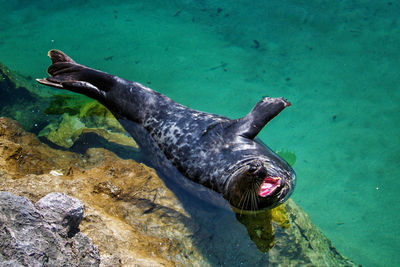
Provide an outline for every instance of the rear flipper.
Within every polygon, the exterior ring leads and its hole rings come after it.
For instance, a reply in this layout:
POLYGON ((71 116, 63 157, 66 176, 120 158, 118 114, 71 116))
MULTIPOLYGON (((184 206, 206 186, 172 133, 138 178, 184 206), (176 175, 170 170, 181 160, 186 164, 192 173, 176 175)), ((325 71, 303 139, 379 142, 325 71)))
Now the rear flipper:
POLYGON ((69 90, 74 92, 83 94, 94 99, 101 101, 105 99, 106 94, 116 82, 115 76, 78 64, 68 56, 59 50, 49 50, 48 55, 52 61, 52 65, 47 69, 50 77, 43 79, 35 79, 40 83, 52 87, 69 90))

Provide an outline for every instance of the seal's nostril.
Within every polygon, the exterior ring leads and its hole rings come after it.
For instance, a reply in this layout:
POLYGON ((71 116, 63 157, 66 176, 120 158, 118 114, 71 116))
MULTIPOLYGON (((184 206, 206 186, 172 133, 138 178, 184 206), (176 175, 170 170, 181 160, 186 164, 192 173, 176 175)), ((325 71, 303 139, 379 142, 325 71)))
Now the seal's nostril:
POLYGON ((249 172, 253 173, 257 171, 258 167, 254 164, 250 164, 249 168, 249 172))
POLYGON ((257 160, 254 161, 249 164, 249 171, 250 173, 254 173, 259 170, 260 170, 262 166, 263 166, 261 161, 257 160))

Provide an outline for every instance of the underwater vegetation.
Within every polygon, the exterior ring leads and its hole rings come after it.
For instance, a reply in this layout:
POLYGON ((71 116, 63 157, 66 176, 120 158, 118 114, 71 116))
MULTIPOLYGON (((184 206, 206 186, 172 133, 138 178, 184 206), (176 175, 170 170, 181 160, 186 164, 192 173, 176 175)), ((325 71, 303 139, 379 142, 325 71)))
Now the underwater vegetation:
POLYGON ((40 131, 38 135, 46 138, 53 143, 64 148, 71 148, 80 137, 84 134, 86 135, 92 133, 102 137, 110 142, 134 148, 138 148, 134 140, 129 136, 110 112, 102 105, 97 102, 84 97, 75 96, 62 94, 53 96, 51 101, 45 111, 46 114, 53 115, 57 115, 58 120, 51 122, 40 131))
POLYGON ((250 238, 261 252, 265 253, 275 246, 275 237, 273 223, 277 224, 280 228, 286 228, 290 227, 290 221, 284 205, 281 205, 271 210, 263 210, 259 212, 255 213, 237 213, 235 214, 238 221, 243 224, 246 228, 250 238))
POLYGON ((52 99, 48 106, 44 111, 46 114, 53 115, 61 115, 65 113, 67 113, 70 115, 75 115, 79 114, 80 108, 80 106, 89 102, 89 100, 82 97, 80 97, 64 94, 57 94, 52 96, 52 99))
POLYGON ((296 163, 296 160, 297 158, 295 153, 288 150, 280 150, 276 152, 276 153, 283 158, 287 162, 292 166, 296 163))

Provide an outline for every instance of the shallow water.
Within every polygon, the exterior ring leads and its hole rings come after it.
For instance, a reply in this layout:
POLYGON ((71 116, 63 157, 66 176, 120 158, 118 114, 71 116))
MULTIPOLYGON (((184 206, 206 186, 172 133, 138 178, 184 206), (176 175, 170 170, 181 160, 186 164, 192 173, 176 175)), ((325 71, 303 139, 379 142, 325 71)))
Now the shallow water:
MULTIPOLYGON (((260 134, 261 139, 275 150, 287 150, 296 153, 297 187, 293 197, 310 215, 312 219, 332 241, 341 253, 364 266, 400 266, 399 214, 400 210, 398 192, 400 188, 399 178, 400 140, 399 113, 400 87, 399 61, 400 49, 400 3, 393 1, 223 1, 148 1, 129 3, 122 1, 17 1, 0 1, 0 6, 3 11, 0 20, 0 62, 29 78, 44 77, 49 61, 46 56, 47 50, 54 48, 63 50, 81 63, 142 83, 190 107, 235 118, 244 116, 262 96, 283 96, 293 104, 271 122, 260 134)), ((37 86, 39 94, 49 94, 52 90, 37 86)))

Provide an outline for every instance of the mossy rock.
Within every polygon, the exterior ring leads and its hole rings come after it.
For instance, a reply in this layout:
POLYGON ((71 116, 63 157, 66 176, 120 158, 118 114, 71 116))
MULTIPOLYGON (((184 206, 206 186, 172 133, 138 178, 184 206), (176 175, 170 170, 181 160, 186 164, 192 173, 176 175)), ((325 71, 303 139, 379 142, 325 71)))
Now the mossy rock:
POLYGON ((44 112, 49 115, 61 115, 66 113, 72 116, 76 116, 85 124, 87 128, 104 128, 113 131, 120 132, 124 132, 123 128, 111 113, 111 112, 102 105, 96 101, 94 101, 85 97, 64 94, 62 95, 54 95, 53 99, 50 103, 49 107, 44 112))
POLYGON ((86 127, 91 128, 104 128, 116 132, 125 132, 125 131, 118 121, 115 118, 109 110, 102 105, 96 101, 92 101, 85 104, 80 108, 78 117, 85 123, 86 127))
POLYGON ((39 136, 45 136, 49 140, 54 143, 60 146, 67 148, 71 147, 82 132, 86 125, 80 121, 77 117, 71 116, 67 113, 63 114, 58 123, 52 123, 46 126, 39 134, 39 136))
POLYGON ((256 212, 246 212, 242 213, 240 212, 236 213, 236 217, 238 221, 242 223, 246 228, 251 239, 256 245, 259 250, 263 253, 265 253, 275 246, 275 236, 273 228, 273 223, 277 224, 280 228, 288 228, 290 224, 289 218, 286 210, 285 205, 280 205, 270 210, 264 210, 256 212))
POLYGON ((280 227, 284 228, 288 228, 290 225, 290 223, 286 209, 284 204, 276 207, 271 210, 271 217, 273 222, 277 223, 280 227))
POLYGON ((56 122, 51 123, 44 128, 39 134, 39 136, 43 136, 55 144, 69 149, 75 142, 81 134, 94 133, 104 138, 110 142, 132 147, 138 148, 137 144, 129 135, 111 113, 111 112, 98 102, 82 97, 78 97, 67 95, 56 95, 46 111, 47 114, 62 114, 61 118, 56 122))

